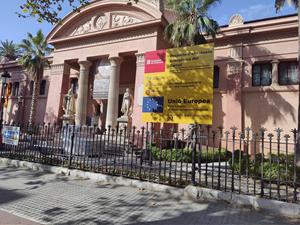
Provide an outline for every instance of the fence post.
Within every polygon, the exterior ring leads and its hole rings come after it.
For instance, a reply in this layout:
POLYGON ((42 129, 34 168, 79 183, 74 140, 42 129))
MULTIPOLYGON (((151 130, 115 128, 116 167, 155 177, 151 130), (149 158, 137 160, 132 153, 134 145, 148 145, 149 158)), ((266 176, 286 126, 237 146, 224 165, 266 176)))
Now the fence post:
POLYGON ((284 134, 285 142, 285 177, 286 175, 285 180, 286 201, 288 201, 288 181, 289 177, 288 172, 289 161, 288 157, 289 141, 290 135, 286 134, 285 136, 284 134))
POLYGON ((297 202, 297 129, 294 129, 292 130, 294 142, 294 161, 293 170, 294 168, 293 173, 293 185, 294 189, 293 194, 293 201, 296 202, 297 202))
POLYGON ((234 177, 235 173, 234 169, 235 157, 235 142, 237 127, 234 126, 230 128, 232 131, 232 161, 231 176, 231 192, 234 192, 235 189, 234 184, 234 177))
POLYGON ((280 181, 281 179, 280 170, 281 172, 280 167, 280 148, 281 134, 283 130, 281 128, 276 128, 278 129, 275 129, 276 134, 277 132, 277 197, 279 201, 281 199, 280 186, 281 182, 280 181))
MULTIPOLYGON (((71 130, 72 134, 71 135, 71 144, 70 148, 69 157, 68 168, 71 169, 73 154, 74 140, 75 134, 75 130, 76 128, 74 123, 72 127, 72 128, 73 129, 68 129, 69 127, 67 123, 67 131, 70 131, 71 130)), ((68 136, 70 135, 65 135, 68 136)))
POLYGON ((261 176, 260 178, 261 188, 260 196, 263 197, 264 195, 264 158, 265 156, 264 149, 265 135, 266 129, 262 127, 263 128, 260 128, 261 147, 261 176))
POLYGON ((249 149, 250 137, 250 133, 251 129, 250 127, 246 127, 245 129, 246 135, 246 157, 245 166, 246 184, 247 194, 249 194, 249 149))
POLYGON ((192 130, 192 144, 193 142, 192 151, 192 175, 191 173, 192 177, 191 178, 193 186, 194 185, 196 185, 195 175, 196 169, 195 163, 196 164, 195 158, 196 154, 197 138, 198 140, 197 135, 197 124, 194 124, 192 130))

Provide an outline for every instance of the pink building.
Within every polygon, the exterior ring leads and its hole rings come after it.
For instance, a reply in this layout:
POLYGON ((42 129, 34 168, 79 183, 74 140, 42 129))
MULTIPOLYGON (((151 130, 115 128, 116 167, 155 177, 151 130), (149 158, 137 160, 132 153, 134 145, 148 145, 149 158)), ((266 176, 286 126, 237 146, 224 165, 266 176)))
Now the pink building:
MULTIPOLYGON (((149 1, 143 0, 138 4, 128 5, 126 0, 104 1, 94 1, 79 12, 72 12, 63 19, 62 23, 54 27, 48 36, 48 42, 54 47, 54 51, 50 59, 52 63, 50 68, 46 68, 38 103, 36 122, 61 122, 63 98, 71 86, 77 94, 76 119, 76 124, 80 125, 89 124, 96 119, 100 126, 111 125, 115 126, 120 115, 120 110, 123 94, 127 87, 131 89, 134 96, 134 102, 133 125, 142 126, 141 117, 144 69, 144 52, 170 47, 164 39, 163 33, 165 24, 174 19, 174 15, 169 11, 164 9, 162 1, 149 1), (94 80, 109 79, 105 90, 100 90, 94 80)), ((222 26, 215 43, 215 66, 213 127, 221 125, 227 129, 233 126, 243 129, 248 126, 256 131, 262 126, 272 131, 278 126, 288 131, 296 127, 298 94, 297 59, 298 42, 297 29, 297 16, 293 15, 245 22, 240 15, 233 15, 230 20, 228 26, 222 26)), ((12 76, 12 92, 5 115, 6 121, 26 122, 29 116, 31 93, 31 85, 21 67, 15 62, 8 62, 0 65, 0 73, 5 68, 12 76)))

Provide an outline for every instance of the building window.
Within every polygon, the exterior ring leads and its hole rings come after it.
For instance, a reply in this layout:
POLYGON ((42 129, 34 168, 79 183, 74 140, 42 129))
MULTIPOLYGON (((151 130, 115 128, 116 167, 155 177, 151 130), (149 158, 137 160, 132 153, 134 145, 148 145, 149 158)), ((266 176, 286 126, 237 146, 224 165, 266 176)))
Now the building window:
POLYGON ((45 95, 46 93, 46 80, 42 80, 40 83, 40 88, 39 95, 45 95))
POLYGON ((12 96, 18 96, 19 94, 19 82, 14 82, 13 85, 12 96))
POLYGON ((263 64, 254 64, 252 70, 252 86, 270 86, 272 82, 272 66, 270 63, 267 63, 263 64))
POLYGON ((213 88, 219 88, 219 67, 218 66, 214 66, 214 71, 213 84, 213 88))
POLYGON ((283 62, 279 63, 279 71, 278 78, 279 85, 294 85, 299 83, 298 72, 298 65, 297 61, 291 61, 289 62, 283 62))

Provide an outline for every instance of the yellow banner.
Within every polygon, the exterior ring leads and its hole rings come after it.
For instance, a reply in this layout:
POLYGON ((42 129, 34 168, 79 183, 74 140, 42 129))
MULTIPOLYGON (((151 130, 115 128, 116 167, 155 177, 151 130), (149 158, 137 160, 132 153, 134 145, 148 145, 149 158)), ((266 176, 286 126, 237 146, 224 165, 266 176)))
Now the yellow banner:
POLYGON ((142 122, 155 122, 172 123, 189 124, 193 123, 204 124, 212 124, 213 94, 213 66, 214 68, 213 44, 206 44, 202 45, 188 47, 154 51, 145 53, 145 64, 144 87, 142 122))

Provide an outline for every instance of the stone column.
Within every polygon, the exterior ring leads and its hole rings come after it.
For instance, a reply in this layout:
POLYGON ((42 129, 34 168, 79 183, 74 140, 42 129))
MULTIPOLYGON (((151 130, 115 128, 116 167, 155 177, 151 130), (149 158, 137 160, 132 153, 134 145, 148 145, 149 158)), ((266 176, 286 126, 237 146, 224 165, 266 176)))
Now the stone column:
POLYGON ((89 69, 92 64, 91 62, 87 61, 79 61, 80 69, 79 80, 78 84, 79 86, 77 99, 76 106, 75 125, 86 125, 87 105, 88 85, 89 69))
POLYGON ((279 85, 278 80, 278 68, 279 60, 275 59, 277 60, 274 60, 270 63, 272 63, 272 85, 276 85, 275 86, 279 85))
POLYGON ((120 68, 122 61, 123 61, 121 57, 110 57, 109 59, 111 66, 111 72, 109 85, 108 100, 107 110, 106 121, 106 127, 111 126, 112 128, 116 128, 117 122, 118 111, 119 91, 120 70, 120 68))
POLYGON ((144 80, 145 61, 145 57, 144 53, 136 53, 136 70, 135 87, 134 100, 133 117, 132 115, 133 126, 136 126, 137 128, 141 128, 144 124, 141 123, 142 111, 142 103, 143 99, 144 85, 143 86, 144 80))

